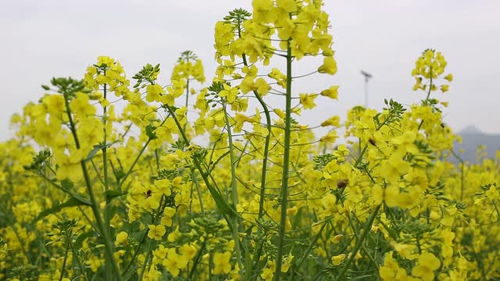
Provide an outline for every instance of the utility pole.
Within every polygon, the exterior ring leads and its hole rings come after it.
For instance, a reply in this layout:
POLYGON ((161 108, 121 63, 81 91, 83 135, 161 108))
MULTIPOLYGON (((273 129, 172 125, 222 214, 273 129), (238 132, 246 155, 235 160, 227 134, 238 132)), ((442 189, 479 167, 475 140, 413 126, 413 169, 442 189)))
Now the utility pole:
POLYGON ((365 108, 368 108, 368 82, 373 76, 369 73, 365 71, 361 70, 361 74, 363 75, 365 79, 363 80, 365 81, 364 88, 364 94, 365 98, 364 102, 365 108))

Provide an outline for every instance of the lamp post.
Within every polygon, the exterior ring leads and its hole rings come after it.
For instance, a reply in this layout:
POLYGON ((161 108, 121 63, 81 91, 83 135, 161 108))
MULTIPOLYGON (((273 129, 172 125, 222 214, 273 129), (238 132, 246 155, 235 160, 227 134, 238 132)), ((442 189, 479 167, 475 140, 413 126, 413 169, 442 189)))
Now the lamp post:
POLYGON ((361 70, 361 74, 364 76, 365 80, 364 88, 365 104, 365 108, 368 108, 368 82, 373 76, 369 73, 365 71, 361 70))

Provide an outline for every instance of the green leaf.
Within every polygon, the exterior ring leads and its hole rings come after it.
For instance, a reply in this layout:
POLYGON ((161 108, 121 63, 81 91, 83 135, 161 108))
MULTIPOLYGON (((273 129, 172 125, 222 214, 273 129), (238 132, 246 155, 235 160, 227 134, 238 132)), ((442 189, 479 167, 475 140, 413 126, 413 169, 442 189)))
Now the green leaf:
POLYGON ((105 192, 106 201, 107 200, 109 201, 115 198, 120 196, 128 194, 126 193, 128 192, 117 190, 109 190, 105 192))
POLYGON ((133 274, 137 274, 138 270, 136 265, 132 265, 123 275, 122 278, 124 281, 129 280, 132 276, 133 274))
POLYGON ((67 191, 72 190, 74 186, 74 185, 72 181, 68 179, 63 179, 65 180, 61 180, 61 186, 67 191))
POLYGON ((72 207, 86 205, 85 203, 80 200, 76 198, 70 198, 70 199, 63 203, 57 205, 51 208, 45 210, 40 213, 32 222, 32 224, 34 224, 39 220, 51 214, 57 213, 58 212, 67 207, 72 207))
POLYGON ((219 211, 224 215, 226 215, 231 218, 238 217, 238 214, 235 209, 234 206, 229 205, 224 199, 220 193, 212 186, 211 185, 207 185, 207 187, 211 195, 214 200, 219 211))
POLYGON ((79 202, 83 205, 91 206, 91 202, 86 198, 78 194, 73 192, 74 185, 72 181, 68 179, 65 179, 60 181, 62 189, 62 191, 63 191, 71 196, 71 197, 79 202))
POLYGON ((156 128, 156 127, 152 125, 147 125, 145 129, 146 129, 146 133, 149 138, 152 139, 156 139, 157 137, 156 133, 154 132, 156 128))
POLYGON ((93 149, 90 151, 88 155, 83 161, 88 161, 95 157, 96 154, 101 150, 105 148, 111 147, 115 142, 111 143, 103 144, 94 145, 93 149))
POLYGON ((89 231, 84 233, 83 233, 79 235, 75 241, 74 248, 77 249, 81 249, 82 245, 85 240, 86 239, 94 235, 95 232, 93 231, 89 231))

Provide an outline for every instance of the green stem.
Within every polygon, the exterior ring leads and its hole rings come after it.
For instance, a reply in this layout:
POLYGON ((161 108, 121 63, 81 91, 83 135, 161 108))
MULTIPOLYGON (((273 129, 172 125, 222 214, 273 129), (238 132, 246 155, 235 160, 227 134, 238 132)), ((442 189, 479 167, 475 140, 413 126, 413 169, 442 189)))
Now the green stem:
POLYGON ((143 280, 143 277, 146 270, 146 268, 151 258, 152 252, 152 248, 151 250, 152 244, 153 243, 149 240, 147 241, 146 242, 147 248, 146 252, 146 256, 139 276, 140 276, 138 280, 143 280))
MULTIPOLYGON (((105 247, 105 251, 108 258, 107 262, 109 262, 115 273, 116 278, 120 281, 122 280, 118 266, 115 260, 113 255, 114 251, 114 246, 109 233, 108 228, 104 224, 103 220, 100 213, 99 206, 94 193, 90 178, 85 162, 81 159, 80 163, 88 193, 90 198, 91 206, 94 216, 96 220, 97 226, 102 235, 103 235, 105 247)), ((77 135, 76 128, 75 124, 73 120, 67 94, 63 94, 68 118, 70 125, 70 129, 73 136, 76 148, 80 150, 80 143, 77 135)))
POLYGON ((432 67, 430 67, 430 80, 428 92, 426 97, 425 101, 429 100, 432 89, 433 83, 432 71, 432 67))
POLYGON ((229 119, 227 111, 226 105, 224 102, 223 106, 224 116, 225 118, 226 128, 228 135, 229 154, 230 158, 231 182, 230 184, 231 188, 232 202, 235 209, 238 203, 238 197, 236 181, 236 175, 235 160, 233 142, 231 126, 229 122, 229 119))
POLYGON ((190 170, 191 172, 191 176, 192 180, 195 184, 196 189, 199 201, 200 207, 202 213, 205 213, 204 208, 202 197, 202 195, 200 185, 196 176, 195 173, 194 169, 191 166, 190 170))
POLYGON ((282 183, 280 192, 281 210, 281 215, 279 229, 279 237, 276 261, 276 269, 274 279, 276 281, 281 280, 281 272, 284 250, 287 214, 288 196, 288 187, 289 167, 290 149, 291 127, 291 104, 292 96, 291 98, 292 75, 292 57, 291 53, 290 42, 288 42, 286 61, 287 78, 286 85, 285 123, 284 140, 283 172, 282 173, 282 183))
MULTIPOLYGON (((102 150, 103 172, 103 182, 105 194, 109 189, 108 167, 107 150, 107 108, 105 104, 103 107, 103 115, 102 119, 103 125, 103 146, 102 150)), ((103 213, 104 221, 104 225, 107 229, 107 233, 111 233, 110 220, 110 212, 109 208, 110 200, 107 195, 105 198, 105 204, 103 213)), ((103 89, 104 101, 107 97, 107 84, 104 84, 103 89)), ((106 273, 106 278, 108 279, 112 278, 112 273, 107 270, 106 273)), ((104 70, 104 76, 106 73, 104 70)))
POLYGON ((144 233, 136 248, 135 247, 134 253, 131 258, 129 262, 125 268, 122 275, 124 276, 127 275, 127 274, 134 262, 139 253, 140 250, 142 246, 146 240, 146 238, 149 232, 149 229, 147 228, 144 233))
POLYGON ((420 240, 420 235, 416 235, 416 243, 419 255, 420 254, 422 254, 422 252, 420 240))
MULTIPOLYGON (((238 216, 238 212, 228 204, 223 199, 220 195, 220 191, 216 190, 217 186, 215 181, 210 173, 204 171, 201 161, 197 157, 193 157, 193 163, 195 167, 199 172, 207 188, 211 194, 216 203, 217 208, 219 209, 230 227, 233 227, 232 220, 227 216, 238 216), (211 178, 214 184, 213 186, 210 182, 211 178)), ((181 125, 174 112, 170 106, 166 105, 165 107, 169 113, 172 117, 180 133, 182 138, 187 146, 189 146, 190 142, 185 133, 181 125)), ((240 243, 238 238, 234 243, 240 243)))
POLYGON ((62 281, 64 274, 67 261, 69 249, 69 237, 66 237, 66 246, 65 253, 61 270, 59 281, 62 281))
MULTIPOLYGON (((103 126, 103 136, 104 134, 103 141, 102 155, 103 163, 103 173, 104 191, 108 191, 109 187, 108 170, 107 147, 107 107, 105 104, 103 107, 103 120, 102 118, 103 126)), ((110 220, 109 216, 108 207, 109 201, 106 197, 105 217, 105 221, 106 225, 109 225, 109 220, 110 220)), ((103 92, 104 98, 105 102, 106 101, 107 95, 107 84, 104 84, 103 92)))
MULTIPOLYGON (((323 231, 329 222, 331 218, 330 218, 326 220, 318 232, 310 243, 304 254, 300 260, 297 264, 296 268, 299 269, 300 269, 302 265, 305 261, 309 255, 312 250, 313 250, 314 246, 318 240, 320 238, 323 231)), ((293 270, 289 280, 293 280, 294 272, 293 270)))
POLYGON ((90 161, 93 169, 96 174, 97 178, 102 185, 104 186, 105 184, 103 179, 96 164, 95 165, 95 161, 92 159, 88 160, 90 161))
MULTIPOLYGON (((125 267, 125 271, 124 269, 123 272, 122 276, 126 276, 131 267, 134 263, 136 258, 138 255, 141 248, 144 243, 150 241, 145 239, 147 238, 149 232, 149 228, 146 228, 146 229, 139 243, 136 247, 132 256, 129 262, 125 267)), ((165 207, 166 207, 168 203, 166 197, 162 196, 159 207, 156 210, 153 214, 151 220, 151 224, 157 224, 159 219, 163 215, 165 207)), ((125 281, 128 280, 129 276, 125 281)))
POLYGON ((29 256, 27 249, 26 251, 24 240, 20 237, 19 233, 16 228, 15 225, 10 225, 10 226, 14 233, 20 245, 20 247, 28 262, 29 263, 31 263, 31 261, 30 254, 29 256))
MULTIPOLYGON (((366 245, 362 245, 360 250, 361 250, 374 266, 377 272, 379 271, 378 266, 371 254, 368 251, 365 246, 366 245)), ((359 234, 358 234, 350 215, 348 213, 348 220, 352 230, 357 240, 358 239, 359 241, 359 234)), ((359 221, 356 217, 356 219, 359 224, 359 221)), ((353 215, 355 216, 354 212, 353 215)))
POLYGON ((134 161, 125 175, 120 181, 117 188, 119 191, 121 188, 121 187, 125 181, 131 173, 133 169, 144 152, 146 148, 152 140, 153 139, 149 138, 148 139, 139 152, 139 153, 135 159, 134 160, 134 161))
POLYGON ((86 274, 86 270, 82 263, 76 250, 73 245, 73 244, 70 239, 69 245, 73 254, 73 257, 76 261, 78 265, 80 273, 87 281, 88 279, 88 278, 86 274))
MULTIPOLYGON (((261 182, 259 202, 258 217, 259 221, 261 219, 264 213, 264 204, 266 184, 267 167, 269 148, 270 144, 271 130, 271 121, 270 112, 266 104, 258 92, 254 90, 253 92, 258 101, 264 110, 264 114, 266 119, 266 128, 268 132, 265 138, 265 142, 264 147, 262 168, 261 177, 261 182)), ((241 21, 238 17, 237 32, 238 30, 238 37, 241 38, 241 21)), ((248 64, 245 53, 242 57, 244 65, 248 67, 248 64)), ((260 255, 257 255, 255 259, 257 262, 260 258, 260 255)))
MULTIPOLYGON (((269 150, 271 133, 271 128, 272 128, 270 112, 266 104, 262 98, 257 91, 253 91, 254 94, 258 101, 261 105, 263 109, 266 120, 266 128, 268 132, 265 138, 263 157, 262 169, 261 176, 261 184, 260 191, 258 215, 258 219, 261 219, 264 213, 264 205, 266 188, 266 184, 267 166, 269 150)), ((248 66, 247 60, 245 55, 243 55, 243 61, 245 66, 248 66)))
POLYGON ((195 272, 196 272, 195 270, 200 261, 204 250, 206 246, 207 240, 207 238, 205 238, 200 249, 197 254, 194 260, 194 261, 193 265, 189 274, 189 279, 187 280, 193 280, 192 278, 195 272))
POLYGON ((367 223, 362 231, 361 235, 359 237, 356 242, 355 246, 347 261, 340 272, 336 280, 345 280, 343 279, 350 265, 353 261, 355 257, 360 249, 368 233, 370 232, 371 228, 381 206, 381 204, 380 204, 376 206, 376 207, 372 214, 371 214, 367 223))
POLYGON ((450 149, 451 152, 454 157, 459 160, 459 161, 461 165, 461 185, 460 196, 460 200, 463 201, 464 192, 465 174, 464 166, 465 164, 463 159, 452 149, 450 149))
MULTIPOLYGON (((189 98, 189 77, 187 77, 186 80, 186 94, 185 105, 187 111, 188 109, 189 102, 188 104, 189 98)), ((187 121, 184 125, 184 130, 185 130, 188 123, 188 117, 186 112, 186 121, 187 121)))
POLYGON ((155 149, 154 152, 155 157, 156 171, 159 172, 160 170, 160 160, 159 151, 160 151, 159 149, 155 149))
MULTIPOLYGON (((104 185, 105 191, 107 191, 109 187, 108 173, 107 156, 107 115, 107 107, 103 105, 103 123, 104 127, 103 129, 104 133, 103 146, 102 153, 103 151, 103 167, 104 181, 104 185)), ((107 94, 107 84, 104 84, 104 90, 103 88, 104 96, 104 100, 106 100, 107 94)))
MULTIPOLYGON (((234 153, 232 133, 231 126, 229 120, 226 104, 227 103, 223 102, 223 108, 226 126, 226 128, 228 135, 229 154, 230 158, 231 180, 231 191, 233 208, 237 211, 238 197, 236 175, 235 158, 234 153)), ((239 226, 238 217, 234 216, 233 219, 233 228, 232 234, 235 241, 239 241, 239 226)), ((235 253, 239 267, 241 269, 241 254, 240 247, 239 243, 235 243, 235 253)))
POLYGON ((64 188, 56 183, 51 179, 46 176, 45 174, 41 173, 35 173, 38 175, 44 179, 45 179, 45 181, 51 184, 51 185, 65 193, 66 193, 76 200, 84 205, 89 206, 91 205, 91 202, 90 202, 83 197, 79 196, 71 191, 64 188))
POLYGON ((93 212, 96 219, 97 225, 101 232, 103 236, 105 244, 105 250, 108 256, 109 261, 115 273, 116 278, 120 281, 122 280, 120 274, 120 272, 113 255, 114 251, 114 246, 111 237, 110 233, 107 228, 104 224, 103 220, 100 214, 99 206, 93 191, 90 181, 90 178, 85 164, 82 160, 81 165, 88 192, 90 196, 91 204, 92 202, 91 208, 93 212))

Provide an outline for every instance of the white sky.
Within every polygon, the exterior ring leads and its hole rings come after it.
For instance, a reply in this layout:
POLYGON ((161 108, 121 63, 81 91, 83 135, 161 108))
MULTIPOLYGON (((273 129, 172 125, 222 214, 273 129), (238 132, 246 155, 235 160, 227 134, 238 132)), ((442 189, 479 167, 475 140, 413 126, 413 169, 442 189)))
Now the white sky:
MULTIPOLYGON (((473 123, 484 132, 500 133, 500 32, 500 0, 326 0, 325 9, 330 13, 339 72, 335 77, 320 75, 295 82, 295 89, 312 92, 337 84, 341 86, 339 103, 319 100, 320 108, 307 116, 308 122, 317 124, 333 114, 344 115, 346 109, 364 102, 361 68, 375 75, 369 86, 369 105, 381 109, 384 98, 394 98, 408 105, 422 98, 411 90, 413 83, 410 73, 416 59, 425 48, 434 48, 442 52, 448 61, 448 72, 453 73, 455 78, 448 93, 438 95, 450 103, 444 120, 457 131, 473 123)), ((147 63, 161 63, 165 82, 175 61, 183 50, 193 50, 204 61, 207 77, 211 78, 214 71, 213 54, 213 29, 215 22, 235 8, 249 8, 251 0, 105 0, 0 0, 0 116, 0 140, 13 135, 8 126, 10 115, 21 110, 23 105, 30 101, 35 101, 44 93, 40 86, 55 76, 81 77, 86 67, 94 62, 97 56, 106 55, 116 58, 123 64, 129 78, 147 63)), ((295 66, 294 76, 316 69, 317 64, 306 62, 295 66)))

